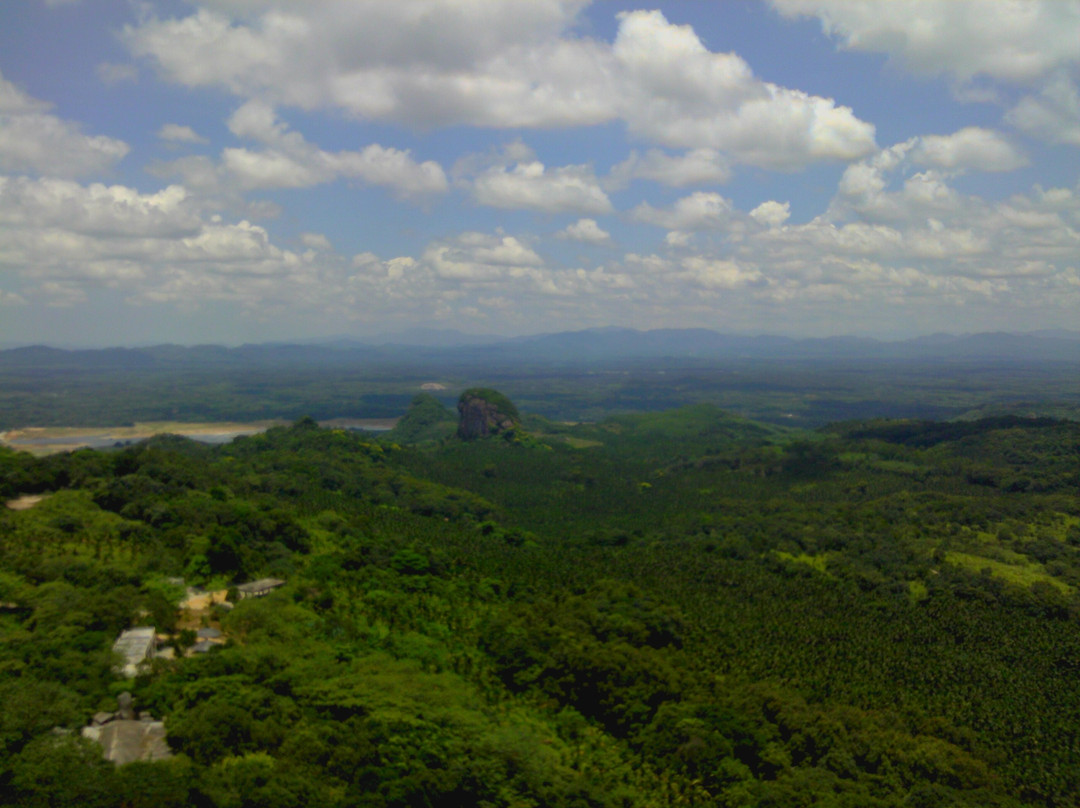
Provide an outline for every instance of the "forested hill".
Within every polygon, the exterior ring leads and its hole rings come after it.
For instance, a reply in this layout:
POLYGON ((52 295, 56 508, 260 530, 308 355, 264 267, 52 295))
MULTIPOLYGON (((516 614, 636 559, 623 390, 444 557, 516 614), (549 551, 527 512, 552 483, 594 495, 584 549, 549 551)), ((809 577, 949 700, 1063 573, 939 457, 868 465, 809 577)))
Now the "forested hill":
POLYGON ((19 806, 655 806, 1072 806, 1080 792, 1080 423, 1002 418, 951 424, 891 421, 848 423, 810 434, 765 426, 704 406, 569 426, 523 414, 519 428, 487 438, 460 441, 439 402, 421 398, 406 428, 383 439, 319 427, 310 418, 216 448, 169 436, 113 452, 83 451, 37 459, 0 449, 0 495, 45 494, 34 507, 0 513, 0 795, 19 806), (201 618, 227 640, 204 655, 155 660, 132 680, 117 679, 110 647, 121 629, 151 623, 182 652, 192 644, 176 579, 213 591, 268 576, 287 582, 269 595, 206 611, 201 618), (173 757, 116 767, 76 731, 124 690, 166 726, 173 757))

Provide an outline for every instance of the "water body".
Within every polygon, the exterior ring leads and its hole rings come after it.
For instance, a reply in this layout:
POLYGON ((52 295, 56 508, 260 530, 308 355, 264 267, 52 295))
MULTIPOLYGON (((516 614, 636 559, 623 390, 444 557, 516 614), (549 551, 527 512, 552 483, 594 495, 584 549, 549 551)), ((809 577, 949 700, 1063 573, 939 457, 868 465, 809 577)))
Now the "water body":
MULTIPOLYGON (((132 445, 149 438, 151 434, 129 435, 108 430, 94 430, 83 433, 71 433, 63 435, 51 435, 19 434, 17 430, 13 438, 2 442, 16 449, 28 451, 38 454, 47 454, 51 451, 66 451, 76 448, 109 449, 132 445)), ((228 443, 239 437, 258 434, 266 430, 268 426, 254 426, 246 428, 228 430, 184 431, 175 430, 171 432, 206 444, 219 445, 228 443)), ((380 433, 391 430, 397 419, 336 419, 323 426, 359 432, 380 433)), ((169 429, 164 431, 158 434, 170 433, 169 429)))
MULTIPOLYGON (((23 437, 15 443, 22 446, 68 446, 76 444, 94 449, 103 449, 118 445, 127 446, 149 439, 149 435, 145 437, 118 437, 114 435, 89 434, 91 435, 67 435, 63 437, 23 437)), ((242 435, 251 435, 266 431, 261 429, 248 432, 193 432, 183 435, 201 443, 227 443, 242 435)))
MULTIPOLYGON (((75 434, 59 437, 23 437, 11 442, 11 446, 26 447, 75 446, 102 449, 131 445, 147 439, 151 436, 137 437, 120 437, 104 434, 75 434)), ((256 434, 266 430, 262 429, 208 433, 189 433, 182 436, 207 444, 225 444, 238 437, 256 434)))
POLYGON ((359 432, 363 432, 380 433, 389 431, 394 427, 383 425, 364 425, 345 425, 338 427, 348 431, 359 432))

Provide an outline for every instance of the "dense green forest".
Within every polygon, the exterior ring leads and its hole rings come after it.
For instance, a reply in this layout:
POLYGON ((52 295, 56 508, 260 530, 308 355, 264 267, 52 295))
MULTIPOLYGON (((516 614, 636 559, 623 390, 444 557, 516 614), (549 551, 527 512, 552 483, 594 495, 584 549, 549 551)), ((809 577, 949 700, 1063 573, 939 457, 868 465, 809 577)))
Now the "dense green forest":
MULTIPOLYGON (((518 400, 521 427, 477 441, 456 438, 456 413, 434 397, 420 395, 393 432, 377 437, 319 427, 311 417, 215 448, 168 435, 110 453, 87 450, 39 458, 0 449, 0 497, 48 493, 34 508, 0 513, 0 800, 18 806, 859 806, 1072 806, 1080 784, 1080 422, 1008 415, 956 422, 873 420, 842 422, 811 432, 746 420, 705 403, 572 425, 546 420, 518 400), (206 654, 154 661, 134 679, 117 678, 111 646, 120 630, 139 624, 175 631, 183 585, 225 589, 264 575, 287 581, 279 590, 207 613, 228 641, 206 654), (114 767, 78 730, 124 691, 166 724, 172 758, 114 767)), ((171 641, 182 651, 193 638, 181 629, 171 641)))

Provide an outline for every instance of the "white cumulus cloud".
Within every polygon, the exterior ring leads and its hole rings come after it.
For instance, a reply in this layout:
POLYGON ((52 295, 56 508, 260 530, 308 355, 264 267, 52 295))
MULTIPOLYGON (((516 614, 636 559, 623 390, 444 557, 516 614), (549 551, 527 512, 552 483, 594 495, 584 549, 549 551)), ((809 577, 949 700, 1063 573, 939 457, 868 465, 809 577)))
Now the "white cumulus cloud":
POLYGON ((218 216, 203 218, 183 187, 173 185, 151 194, 124 186, 86 185, 56 178, 0 177, 0 273, 21 279, 20 295, 27 300, 41 300, 52 306, 82 304, 98 288, 120 289, 131 303, 170 302, 193 306, 205 299, 231 300, 246 306, 270 300, 301 302, 303 282, 311 283, 312 259, 274 246, 267 230, 247 221, 225 222, 218 216))
POLYGON ((923 75, 948 74, 963 82, 980 75, 1007 82, 1029 82, 1047 75, 1060 67, 1080 62, 1077 33, 1080 28, 1080 3, 1070 0, 918 0, 771 0, 783 15, 817 17, 826 33, 836 38, 845 49, 885 53, 910 72, 923 75))
POLYGON ((1038 94, 1023 98, 1006 115, 1007 121, 1026 133, 1052 143, 1080 146, 1080 94, 1075 83, 1066 75, 1057 75, 1048 81, 1038 94))
POLYGON ((556 238, 575 241, 597 245, 608 245, 612 243, 611 234, 600 227, 594 219, 584 218, 573 223, 557 233, 556 238))
POLYGON ((540 161, 530 161, 509 167, 491 166, 473 180, 472 190, 476 201, 482 205, 505 209, 527 209, 550 213, 572 213, 605 214, 613 211, 613 207, 590 168, 583 166, 566 166, 548 170, 540 161))
MULTIPOLYGON (((185 17, 163 19, 151 16, 125 29, 122 38, 134 56, 152 62, 166 78, 190 87, 219 86, 241 97, 306 109, 335 108, 355 117, 425 127, 456 125, 513 128, 581 127, 621 119, 635 136, 671 148, 720 151, 730 160, 778 170, 797 170, 817 160, 857 160, 874 150, 874 127, 835 101, 762 81, 739 55, 710 52, 689 26, 671 25, 659 11, 620 14, 618 32, 612 44, 574 33, 585 0, 414 0, 370 0, 362 4, 315 0, 301 4, 270 0, 248 0, 241 4, 216 0, 185 17)), ((683 167, 645 165, 643 171, 679 184, 693 184, 683 167)), ((709 179, 720 177, 720 158, 703 161, 704 151, 694 158, 709 179)))
POLYGON ((790 204, 786 202, 782 203, 772 200, 768 200, 750 211, 749 216, 754 220, 767 227, 779 227, 785 223, 790 216, 790 204))
POLYGON ((332 247, 331 243, 326 235, 319 233, 305 232, 300 235, 301 242, 307 247, 317 250, 330 251, 332 247))
POLYGON ((180 186, 170 186, 154 194, 142 194, 126 186, 94 184, 85 186, 73 181, 52 178, 0 177, 0 226, 48 229, 106 237, 177 237, 194 234, 201 226, 201 222, 188 203, 186 191, 180 186))
POLYGON ((911 158, 919 164, 933 166, 948 170, 974 170, 994 172, 1015 170, 1027 164, 1028 160, 1017 148, 998 132, 973 126, 964 128, 950 135, 929 135, 920 137, 911 158))
MULTIPOLYGON (((273 108, 263 102, 253 101, 242 105, 228 120, 229 129, 237 136, 255 140, 264 145, 259 149, 235 147, 223 149, 220 164, 225 174, 249 189, 302 188, 333 181, 340 177, 388 188, 400 197, 417 197, 446 192, 449 184, 442 167, 434 161, 417 162, 409 151, 371 144, 358 151, 326 151, 311 143, 278 119, 273 108)), ((196 180, 206 186, 219 185, 222 178, 208 171, 206 162, 175 163, 177 171, 197 174, 196 180)))
POLYGON ((866 0, 771 0, 782 15, 819 18, 824 31, 835 38, 844 49, 886 53, 892 62, 915 75, 945 75, 951 79, 957 100, 996 103, 1003 97, 994 83, 1032 87, 1037 91, 1020 99, 1007 114, 1006 120, 1027 134, 1055 143, 1080 144, 1080 106, 1076 86, 1077 71, 1080 67, 1080 2, 1073 0, 892 0, 883 3, 866 0))
POLYGON ((302 4, 257 0, 243 4, 207 3, 193 15, 178 19, 149 19, 125 29, 123 37, 134 55, 154 61, 166 76, 188 86, 223 86, 240 96, 270 95, 276 102, 304 108, 338 107, 360 117, 393 120, 424 126, 460 123, 500 126, 545 126, 598 122, 610 116, 610 98, 596 82, 581 82, 582 76, 601 77, 604 51, 587 40, 560 39, 585 3, 577 0, 479 0, 467 3, 427 0, 402 3, 391 0, 370 0, 362 4, 315 0, 302 4))
POLYGON ((49 105, 29 96, 0 75, 0 171, 32 172, 64 177, 86 176, 102 172, 110 168, 128 153, 130 147, 122 141, 102 135, 92 136, 83 134, 78 125, 48 113, 49 105))
POLYGON ((439 242, 428 246, 423 253, 422 262, 440 278, 459 281, 483 282, 520 275, 525 271, 543 266, 543 259, 531 248, 513 236, 491 235, 475 232, 465 232, 449 242, 439 242))
POLYGON ((641 203, 630 212, 632 219, 675 231, 691 231, 728 228, 736 218, 736 212, 730 200, 716 193, 710 192, 697 192, 676 201, 670 208, 664 209, 656 208, 645 202, 641 203))
POLYGON ((201 136, 189 126, 172 123, 166 123, 158 131, 158 137, 163 140, 177 142, 203 144, 208 142, 205 138, 201 136))
POLYGON ((613 167, 607 179, 607 184, 612 188, 624 188, 632 180, 641 179, 654 181, 668 186, 681 187, 696 185, 723 184, 731 179, 731 168, 727 159, 717 149, 695 149, 680 155, 671 155, 659 149, 650 149, 643 156, 634 151, 625 161, 613 167))
POLYGON ((682 270, 680 277, 694 285, 712 290, 721 289, 737 289, 752 285, 764 283, 764 276, 757 268, 742 266, 736 261, 695 256, 683 258, 680 265, 682 270))
POLYGON ((671 25, 660 11, 624 13, 612 52, 626 80, 620 100, 622 114, 632 132, 673 148, 718 148, 744 163, 779 170, 795 170, 818 160, 849 161, 863 157, 875 150, 874 126, 858 119, 850 108, 835 105, 835 101, 759 80, 741 56, 709 52, 690 26, 671 25))

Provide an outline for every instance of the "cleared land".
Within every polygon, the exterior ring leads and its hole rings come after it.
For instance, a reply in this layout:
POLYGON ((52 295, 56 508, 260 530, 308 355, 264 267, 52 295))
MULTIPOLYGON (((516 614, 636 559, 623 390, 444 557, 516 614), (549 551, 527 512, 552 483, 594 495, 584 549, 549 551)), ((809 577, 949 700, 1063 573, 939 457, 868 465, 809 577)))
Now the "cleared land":
POLYGON ((26 510, 36 505, 44 499, 47 495, 24 495, 6 502, 6 507, 12 510, 26 510))

